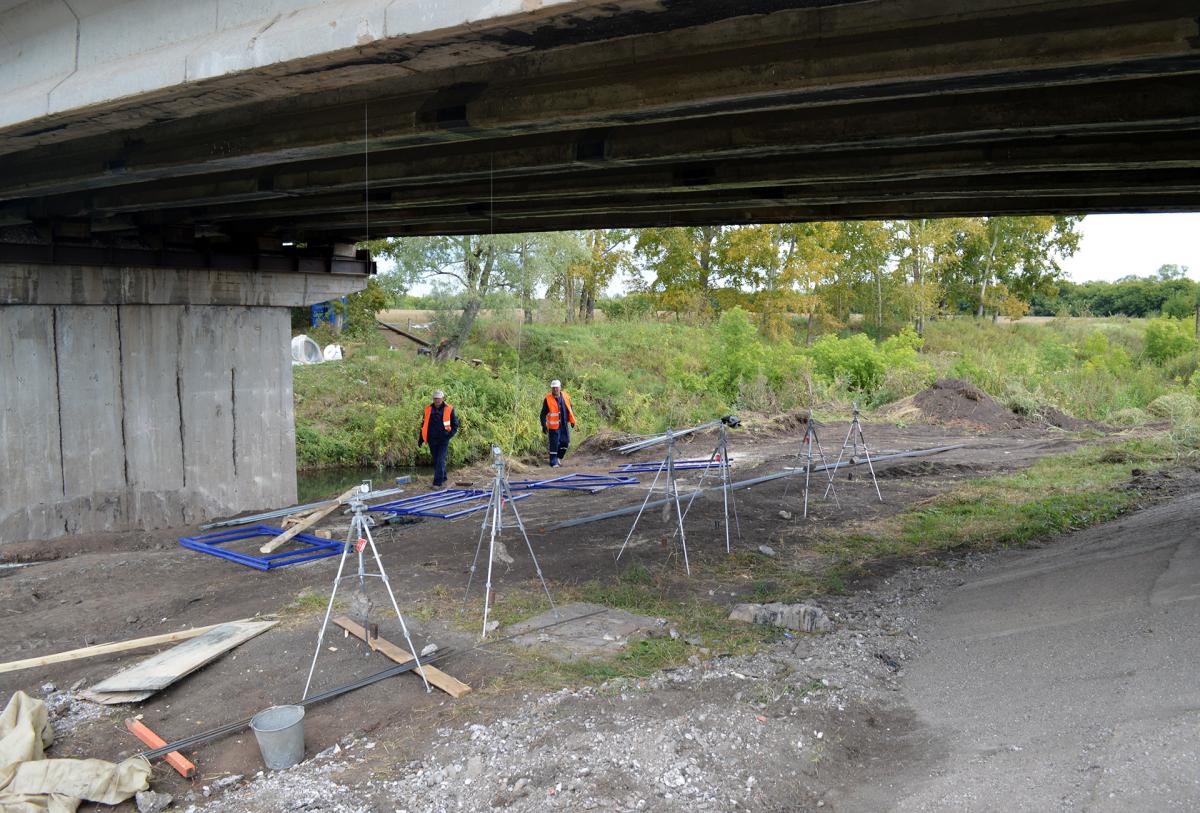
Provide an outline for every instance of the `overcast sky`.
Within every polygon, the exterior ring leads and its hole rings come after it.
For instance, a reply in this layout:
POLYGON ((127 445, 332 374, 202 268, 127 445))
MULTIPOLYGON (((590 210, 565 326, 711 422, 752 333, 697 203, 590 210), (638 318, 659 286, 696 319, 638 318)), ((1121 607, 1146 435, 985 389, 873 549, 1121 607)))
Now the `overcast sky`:
POLYGON ((1078 282, 1097 280, 1111 281, 1127 275, 1148 276, 1165 264, 1189 266, 1189 278, 1200 279, 1200 214, 1122 214, 1118 215, 1089 215, 1080 224, 1082 238, 1078 252, 1060 264, 1071 280, 1078 282))

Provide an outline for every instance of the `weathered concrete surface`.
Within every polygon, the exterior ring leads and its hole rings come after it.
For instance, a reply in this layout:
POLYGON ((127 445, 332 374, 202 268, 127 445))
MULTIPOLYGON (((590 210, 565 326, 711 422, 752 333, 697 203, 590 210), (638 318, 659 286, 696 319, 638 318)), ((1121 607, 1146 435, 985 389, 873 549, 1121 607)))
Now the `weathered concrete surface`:
POLYGON ((362 289, 366 284, 366 276, 349 275, 269 272, 246 272, 191 269, 72 266, 52 266, 37 264, 0 263, 0 304, 60 305, 129 304, 170 305, 198 304, 295 307, 325 302, 362 289))
POLYGON ((557 660, 566 662, 609 657, 619 654, 632 642, 649 636, 664 634, 664 626, 656 619, 598 605, 579 602, 559 607, 557 612, 550 610, 507 628, 503 635, 518 635, 512 642, 518 645, 538 648, 557 660), (544 630, 521 634, 528 630, 537 630, 550 624, 556 624, 544 630))
POLYGON ((385 3, 374 0, 200 0, 166 4, 152 0, 86 0, 70 3, 59 0, 9 1, 0 4, 0 74, 0 128, 26 120, 252 70, 359 49, 389 40, 442 30, 463 29, 486 19, 525 14, 560 5, 584 7, 589 3, 560 0, 394 0, 385 3))
POLYGON ((774 626, 797 631, 823 633, 833 629, 833 623, 826 613, 818 607, 805 604, 786 604, 777 602, 765 604, 738 604, 730 611, 729 620, 774 626))
POLYGON ((1200 25, 1193 0, 716 0, 392 0, 196 0, 98 0, 17 4, 0 2, 0 242, 70 243, 197 249, 246 246, 264 238, 312 247, 382 235, 534 231, 559 229, 1045 212, 1176 211, 1200 207, 1200 25))
POLYGON ((291 367, 289 353, 290 313, 284 308, 226 306, 62 305, 58 306, 0 306, 0 498, 0 542, 57 536, 73 532, 150 528, 192 522, 230 511, 273 507, 294 502, 296 489, 291 367))

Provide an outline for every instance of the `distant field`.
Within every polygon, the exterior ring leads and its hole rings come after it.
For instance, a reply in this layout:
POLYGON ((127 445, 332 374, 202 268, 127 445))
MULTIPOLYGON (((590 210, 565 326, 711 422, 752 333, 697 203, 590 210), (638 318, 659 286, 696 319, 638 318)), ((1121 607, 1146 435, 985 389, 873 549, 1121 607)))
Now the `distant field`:
MULTIPOLYGON (((390 309, 382 311, 378 314, 378 319, 405 328, 412 325, 427 324, 433 320, 438 311, 417 309, 390 309)), ((486 320, 519 320, 522 315, 519 309, 485 309, 480 312, 480 317, 486 320)), ((544 308, 535 313, 535 321, 539 323, 562 322, 561 308, 544 308)), ((604 314, 598 309, 595 313, 595 321, 604 321, 604 314)))

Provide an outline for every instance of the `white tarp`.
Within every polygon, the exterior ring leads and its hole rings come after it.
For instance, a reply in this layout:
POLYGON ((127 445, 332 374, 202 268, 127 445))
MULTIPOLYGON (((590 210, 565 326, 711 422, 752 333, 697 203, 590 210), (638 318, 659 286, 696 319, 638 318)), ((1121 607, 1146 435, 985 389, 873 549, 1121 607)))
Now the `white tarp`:
POLYGON ((0 813, 74 813, 83 799, 108 804, 117 804, 148 788, 152 768, 146 760, 134 757, 119 764, 97 759, 47 759, 43 752, 52 744, 54 735, 44 702, 17 691, 11 698, 0 717, 0 813))

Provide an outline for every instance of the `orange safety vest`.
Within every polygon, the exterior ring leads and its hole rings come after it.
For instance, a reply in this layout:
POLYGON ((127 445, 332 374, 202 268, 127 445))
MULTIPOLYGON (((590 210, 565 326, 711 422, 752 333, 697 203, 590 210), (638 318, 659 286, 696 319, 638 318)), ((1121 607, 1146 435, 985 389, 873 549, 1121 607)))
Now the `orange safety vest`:
MULTIPOLYGON (((557 402, 552 393, 546 394, 546 401, 548 412, 546 419, 546 425, 548 430, 558 430, 562 424, 557 402)), ((575 421, 569 396, 565 390, 561 392, 563 401, 567 411, 567 418, 570 425, 574 425, 575 421)))
MULTIPOLYGON (((424 419, 421 432, 422 440, 427 443, 429 423, 433 407, 432 404, 426 406, 424 412, 424 419)), ((442 420, 444 428, 447 433, 451 432, 452 428, 451 418, 452 408, 448 403, 444 402, 442 420)))

